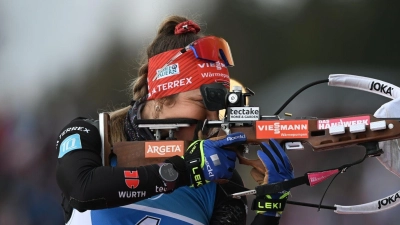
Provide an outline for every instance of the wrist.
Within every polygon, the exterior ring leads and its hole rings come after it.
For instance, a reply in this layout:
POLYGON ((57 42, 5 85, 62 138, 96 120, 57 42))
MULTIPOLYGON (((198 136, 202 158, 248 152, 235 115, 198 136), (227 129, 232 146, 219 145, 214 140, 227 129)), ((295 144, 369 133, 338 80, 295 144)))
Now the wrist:
POLYGON ((285 207, 290 192, 286 192, 282 194, 267 195, 263 197, 259 197, 254 199, 252 205, 252 210, 256 210, 258 215, 259 214, 266 216, 280 217, 285 207))
POLYGON ((178 172, 178 177, 176 180, 174 189, 175 189, 182 186, 187 186, 191 185, 189 173, 188 173, 186 165, 185 160, 179 156, 174 156, 165 160, 166 163, 170 163, 172 164, 174 169, 178 172))
POLYGON ((173 166, 171 163, 165 162, 166 163, 161 163, 160 162, 158 172, 159 170, 159 175, 163 181, 164 184, 167 192, 173 191, 176 187, 176 184, 178 176, 179 175, 177 171, 173 166))
POLYGON ((189 145, 189 146, 185 152, 184 156, 182 157, 184 161, 186 166, 186 170, 190 180, 190 186, 195 188, 199 187, 203 185, 208 181, 205 180, 205 176, 203 172, 204 160, 204 155, 202 147, 203 145, 203 141, 196 141, 189 145))

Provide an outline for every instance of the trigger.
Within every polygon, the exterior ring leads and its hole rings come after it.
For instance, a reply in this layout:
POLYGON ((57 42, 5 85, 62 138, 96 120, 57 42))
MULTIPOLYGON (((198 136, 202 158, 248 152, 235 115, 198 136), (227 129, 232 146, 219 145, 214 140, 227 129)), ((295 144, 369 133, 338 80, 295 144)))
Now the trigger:
POLYGON ((301 142, 286 142, 284 148, 285 146, 285 150, 304 150, 304 147, 301 142))

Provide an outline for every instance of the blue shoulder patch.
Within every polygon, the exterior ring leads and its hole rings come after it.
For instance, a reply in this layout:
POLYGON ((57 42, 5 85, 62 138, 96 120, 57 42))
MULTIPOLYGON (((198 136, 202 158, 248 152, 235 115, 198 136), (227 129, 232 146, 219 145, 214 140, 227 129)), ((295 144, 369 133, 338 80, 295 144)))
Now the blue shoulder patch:
POLYGON ((58 158, 62 158, 64 155, 73 150, 82 149, 82 145, 81 141, 80 136, 79 134, 73 134, 64 139, 60 146, 60 148, 58 158))

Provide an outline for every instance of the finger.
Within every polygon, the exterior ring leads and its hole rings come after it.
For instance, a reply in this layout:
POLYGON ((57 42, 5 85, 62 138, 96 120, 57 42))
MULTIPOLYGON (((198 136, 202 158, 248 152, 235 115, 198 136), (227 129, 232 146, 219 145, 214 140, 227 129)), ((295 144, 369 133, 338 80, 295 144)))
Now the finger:
POLYGON ((274 152, 279 158, 282 163, 284 162, 284 160, 282 154, 280 150, 281 148, 280 144, 276 142, 277 141, 273 139, 269 139, 269 144, 274 152))
POLYGON ((270 145, 274 151, 275 153, 279 158, 284 165, 286 169, 293 170, 292 165, 289 158, 284 150, 278 142, 274 139, 269 139, 270 145))
POLYGON ((208 151, 208 154, 212 155, 209 157, 213 158, 214 156, 214 158, 219 160, 219 157, 223 157, 228 159, 230 161, 235 162, 236 160, 237 155, 236 151, 234 151, 226 150, 214 145, 214 141, 206 140, 201 142, 204 142, 203 149, 208 151))
POLYGON ((247 138, 244 133, 240 132, 236 132, 225 136, 224 138, 215 140, 208 140, 212 142, 214 146, 219 147, 223 147, 231 145, 242 144, 244 144, 247 140, 247 138))
POLYGON ((264 164, 267 169, 268 173, 271 174, 271 173, 274 174, 278 173, 277 170, 278 169, 277 165, 274 164, 273 160, 274 162, 273 156, 267 155, 269 153, 265 153, 269 151, 266 151, 266 152, 262 150, 258 150, 257 153, 257 155, 264 164))
POLYGON ((279 171, 279 164, 277 160, 278 160, 273 154, 273 150, 269 144, 263 142, 260 146, 262 149, 264 153, 268 158, 268 161, 270 161, 274 167, 274 171, 279 171))
POLYGON ((239 154, 237 156, 239 163, 240 164, 252 167, 253 168, 263 174, 265 173, 267 169, 265 165, 262 160, 258 159, 260 158, 254 159, 249 159, 239 154))
POLYGON ((289 160, 286 155, 288 165, 285 165, 285 163, 282 159, 284 158, 281 156, 281 152, 282 152, 285 156, 285 153, 279 143, 275 141, 275 145, 274 143, 271 143, 271 145, 264 143, 264 147, 268 149, 269 150, 271 159, 274 159, 276 163, 277 169, 278 173, 282 173, 288 171, 288 170, 292 171, 292 168, 289 160), (278 149, 281 149, 281 151, 280 150, 278 149), (280 156, 282 157, 279 157, 280 156))

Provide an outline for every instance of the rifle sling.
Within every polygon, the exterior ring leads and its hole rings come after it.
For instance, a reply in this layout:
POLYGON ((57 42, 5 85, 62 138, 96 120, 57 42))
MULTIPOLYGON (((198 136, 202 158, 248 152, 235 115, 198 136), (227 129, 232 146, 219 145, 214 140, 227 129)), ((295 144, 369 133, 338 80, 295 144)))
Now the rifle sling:
POLYGON ((277 183, 268 184, 262 185, 255 187, 257 197, 262 197, 269 194, 272 194, 284 191, 290 190, 291 188, 305 184, 309 185, 309 183, 308 179, 306 175, 299 177, 289 180, 277 183))
POLYGON ((186 163, 186 166, 190 175, 191 180, 191 184, 196 188, 201 186, 206 183, 205 177, 201 166, 202 162, 202 157, 201 153, 202 149, 201 150, 202 141, 195 141, 189 146, 184 155, 184 159, 186 163))

